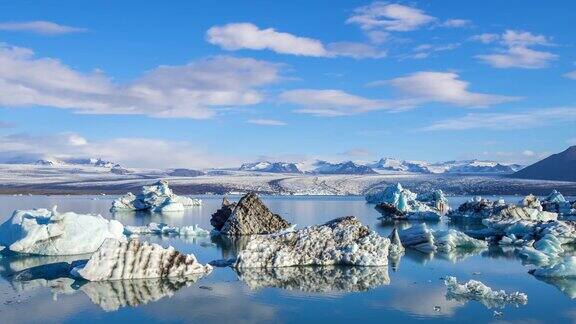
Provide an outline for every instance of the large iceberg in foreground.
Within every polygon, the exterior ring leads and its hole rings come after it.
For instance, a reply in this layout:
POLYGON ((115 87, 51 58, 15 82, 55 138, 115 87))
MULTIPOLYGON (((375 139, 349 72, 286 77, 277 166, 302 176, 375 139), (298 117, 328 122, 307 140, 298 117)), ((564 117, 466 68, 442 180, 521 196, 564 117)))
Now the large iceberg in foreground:
POLYGON ((209 274, 213 268, 209 265, 203 265, 198 262, 193 254, 186 255, 177 251, 172 247, 164 248, 157 244, 152 244, 134 239, 127 242, 122 242, 112 239, 108 239, 102 245, 91 257, 85 265, 72 269, 72 275, 91 281, 99 281, 125 279, 139 279, 169 277, 182 277, 209 274))
POLYGON ((489 308, 503 308, 506 304, 519 305, 525 305, 528 301, 527 294, 518 292, 507 293, 503 290, 496 291, 479 281, 473 280, 463 283, 459 283, 455 277, 449 276, 444 279, 444 283, 447 288, 447 294, 448 299, 453 299, 462 301, 473 300, 478 301, 489 308))
POLYGON ((441 190, 436 190, 432 192, 420 195, 414 193, 407 189, 404 189, 400 183, 395 183, 397 184, 388 186, 385 190, 373 193, 367 194, 365 198, 368 203, 376 203, 376 209, 380 211, 385 217, 390 218, 420 220, 438 220, 441 214, 449 210, 448 202, 444 194, 441 190))
POLYGON ((242 235, 265 234, 275 233, 289 228, 290 224, 280 216, 271 212, 255 193, 248 193, 240 199, 239 203, 232 205, 224 199, 222 208, 212 215, 211 224, 224 235, 242 235), (226 215, 228 216, 223 223, 223 219, 226 215))
POLYGON ((10 250, 14 252, 43 255, 70 255, 90 253, 96 251, 106 239, 110 238, 122 241, 126 241, 123 224, 115 220, 108 220, 99 215, 83 214, 77 214, 73 212, 58 213, 55 205, 52 210, 45 209, 25 210, 16 210, 10 218, 0 226, 0 245, 6 246, 10 250))
POLYGON ((133 211, 148 210, 154 212, 177 212, 193 206, 199 206, 202 204, 202 200, 175 195, 168 186, 168 181, 161 180, 152 185, 143 186, 140 194, 136 195, 129 193, 113 201, 111 209, 112 212, 127 211, 133 211))
POLYGON ((347 265, 370 266, 385 266, 388 262, 388 250, 390 242, 388 238, 383 238, 362 224, 354 216, 348 216, 335 219, 322 225, 312 226, 290 232, 258 236, 251 239, 243 250, 239 252, 234 267, 239 268, 265 268, 316 265, 347 265))

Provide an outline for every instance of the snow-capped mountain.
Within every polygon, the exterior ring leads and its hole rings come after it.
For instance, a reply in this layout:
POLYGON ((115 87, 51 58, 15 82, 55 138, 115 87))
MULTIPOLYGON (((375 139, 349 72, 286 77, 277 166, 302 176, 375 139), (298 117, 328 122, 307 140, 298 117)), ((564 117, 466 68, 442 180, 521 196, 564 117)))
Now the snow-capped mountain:
POLYGON ((323 174, 377 174, 374 170, 368 166, 355 163, 355 162, 350 161, 339 163, 332 163, 324 161, 317 161, 314 165, 315 168, 310 173, 323 174))
POLYGON ((247 163, 242 165, 238 170, 245 171, 256 171, 261 172, 282 173, 302 173, 302 172, 295 163, 276 162, 272 162, 262 161, 264 162, 247 163))
POLYGON ((66 163, 62 161, 54 158, 46 158, 44 159, 40 159, 34 162, 34 164, 38 165, 53 166, 63 165, 66 163))
POLYGON ((512 173, 522 168, 522 166, 517 164, 507 164, 489 161, 472 160, 454 161, 431 163, 423 161, 407 161, 390 158, 384 158, 371 165, 375 170, 405 172, 411 173, 436 174, 446 173, 455 174, 505 174, 512 173))

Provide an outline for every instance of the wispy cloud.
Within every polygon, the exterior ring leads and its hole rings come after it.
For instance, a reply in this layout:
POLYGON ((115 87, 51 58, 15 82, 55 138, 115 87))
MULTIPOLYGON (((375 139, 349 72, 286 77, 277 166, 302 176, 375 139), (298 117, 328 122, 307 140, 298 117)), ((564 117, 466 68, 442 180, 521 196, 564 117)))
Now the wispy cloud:
POLYGON ((576 70, 574 71, 572 71, 564 74, 563 76, 570 79, 576 80, 576 70))
POLYGON ((374 153, 367 149, 359 147, 354 147, 356 148, 352 148, 338 154, 340 155, 348 157, 368 157, 374 155, 372 154, 374 153))
POLYGON ((443 27, 454 28, 458 28, 467 27, 471 25, 473 23, 469 20, 463 19, 449 19, 445 21, 439 26, 443 27))
POLYGON ((436 18, 425 14, 423 11, 417 8, 398 4, 390 4, 383 2, 373 2, 372 4, 355 9, 353 15, 347 19, 346 23, 359 25, 362 30, 381 30, 399 32, 403 32, 415 30, 436 20, 436 18))
POLYGON ((325 45, 319 40, 306 37, 297 36, 289 33, 276 31, 272 28, 261 29, 256 25, 249 23, 232 23, 221 26, 214 26, 209 29, 206 34, 206 40, 210 43, 221 47, 226 50, 232 51, 244 49, 259 50, 270 50, 277 53, 302 56, 321 57, 332 57, 343 56, 357 58, 380 58, 385 56, 385 52, 379 50, 371 45, 361 43, 349 42, 336 42, 325 45))
POLYGON ((435 123, 422 129, 426 131, 455 130, 487 129, 492 130, 503 130, 524 129, 541 127, 553 124, 575 122, 576 120, 576 107, 558 107, 515 113, 471 113, 461 117, 442 120, 435 123))
POLYGON ((537 69, 547 67, 551 61, 556 59, 558 56, 552 53, 533 49, 528 47, 535 46, 547 46, 551 45, 550 39, 543 35, 537 35, 524 31, 506 30, 502 35, 494 34, 482 34, 474 36, 470 39, 487 44, 497 42, 504 47, 496 49, 496 53, 490 54, 477 55, 476 57, 482 61, 496 68, 514 68, 537 69))
POLYGON ((122 85, 115 84, 103 72, 82 73, 67 66, 58 60, 50 58, 36 58, 30 49, 9 46, 0 44, 0 104, 11 107, 46 106, 72 110, 83 113, 100 114, 141 114, 156 117, 180 117, 200 119, 213 117, 219 108, 257 104, 263 100, 263 94, 257 89, 280 80, 280 65, 255 59, 224 56, 213 57, 178 66, 160 66, 148 72, 141 77, 122 85))
POLYGON ((200 147, 198 142, 165 140, 150 138, 114 138, 95 141, 91 141, 76 133, 61 133, 57 134, 37 136, 28 134, 14 134, 0 137, 0 162, 23 159, 33 160, 47 157, 63 159, 97 157, 116 162, 129 167, 158 168, 183 167, 204 168, 217 166, 228 167, 238 165, 241 158, 215 154, 200 147))
POLYGON ((246 121, 251 124, 261 125, 270 126, 283 126, 287 125, 287 123, 283 121, 272 119, 250 119, 246 121))
POLYGON ((370 85, 374 86, 389 85, 399 91, 406 101, 416 104, 420 104, 426 102, 438 102, 451 104, 459 106, 481 107, 518 100, 519 98, 513 97, 472 92, 468 90, 469 83, 460 79, 458 74, 450 72, 421 71, 406 76, 388 80, 372 82, 370 85))
POLYGON ((436 53, 441 52, 453 50, 459 47, 461 45, 458 43, 450 43, 448 44, 423 44, 418 46, 413 49, 413 53, 406 55, 400 57, 404 57, 416 59, 422 59, 427 58, 436 53))
POLYGON ((62 25, 55 23, 47 21, 29 21, 25 22, 6 22, 0 23, 0 30, 5 31, 10 31, 27 32, 44 35, 57 35, 83 32, 88 31, 84 28, 80 28, 62 25))
POLYGON ((284 92, 280 94, 280 99, 285 102, 298 105, 303 107, 294 111, 300 113, 311 114, 316 116, 333 117, 351 115, 371 111, 390 108, 390 106, 387 102, 380 100, 374 100, 350 94, 340 90, 328 89, 319 90, 315 89, 298 89, 284 92))
POLYGON ((463 107, 481 107, 513 101, 521 99, 516 97, 505 96, 473 92, 468 89, 469 83, 460 79, 457 73, 422 71, 393 79, 376 81, 368 85, 373 87, 382 86, 390 86, 398 92, 399 96, 386 99, 373 99, 351 94, 341 90, 331 89, 299 89, 282 92, 279 97, 281 101, 301 106, 295 112, 327 117, 337 117, 365 113, 378 110, 401 111, 416 107, 429 102, 437 102, 450 104, 463 107))

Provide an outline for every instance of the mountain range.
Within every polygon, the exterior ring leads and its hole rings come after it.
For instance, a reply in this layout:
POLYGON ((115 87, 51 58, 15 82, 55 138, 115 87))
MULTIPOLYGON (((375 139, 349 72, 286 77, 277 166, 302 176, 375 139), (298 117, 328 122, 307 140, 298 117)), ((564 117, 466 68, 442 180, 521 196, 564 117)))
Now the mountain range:
POLYGON ((363 175, 367 174, 400 173, 441 174, 445 173, 456 174, 511 174, 521 169, 523 166, 516 164, 507 164, 489 161, 469 160, 432 163, 421 161, 409 161, 390 158, 383 158, 375 162, 369 163, 361 163, 350 161, 335 163, 319 160, 315 160, 311 162, 289 163, 291 162, 272 162, 264 161, 244 164, 238 169, 242 171, 250 171, 280 173, 298 173, 321 174, 356 174, 363 175))

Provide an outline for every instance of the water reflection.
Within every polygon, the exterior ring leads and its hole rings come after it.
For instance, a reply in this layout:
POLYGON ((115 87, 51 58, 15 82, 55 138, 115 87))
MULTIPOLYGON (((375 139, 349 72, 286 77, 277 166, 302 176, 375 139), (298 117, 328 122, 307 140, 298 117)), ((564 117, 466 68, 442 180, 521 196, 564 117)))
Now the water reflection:
POLYGON ((546 283, 554 286, 563 293, 567 296, 572 299, 576 299, 576 278, 554 278, 538 277, 534 277, 537 279, 546 283))
POLYGON ((213 235, 210 239, 221 251, 222 259, 226 259, 235 258, 239 251, 243 250, 246 246, 250 240, 250 236, 237 236, 217 235, 213 235))
POLYGON ((103 281, 99 282, 86 282, 78 288, 87 295, 94 304, 98 305, 105 311, 115 311, 125 306, 133 307, 157 301, 165 297, 169 297, 173 296, 175 292, 196 282, 202 276, 198 275, 184 278, 160 278, 150 279, 128 280, 103 281))
POLYGON ((298 267, 266 268, 254 268, 238 269, 237 272, 239 279, 246 283, 250 289, 255 290, 268 287, 279 288, 289 290, 297 290, 307 292, 350 292, 365 291, 373 288, 390 284, 390 280, 387 267, 351 267, 326 266, 322 267, 298 267))

